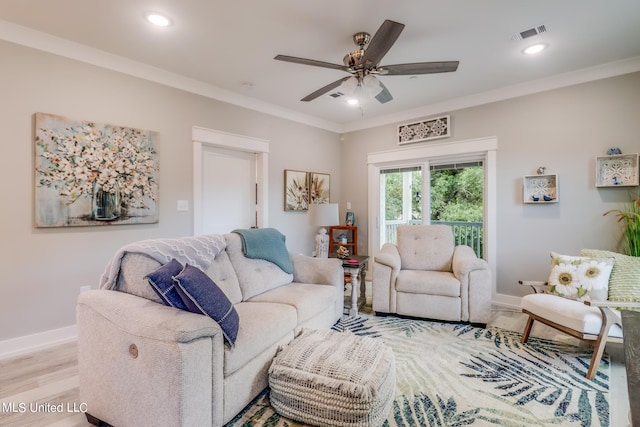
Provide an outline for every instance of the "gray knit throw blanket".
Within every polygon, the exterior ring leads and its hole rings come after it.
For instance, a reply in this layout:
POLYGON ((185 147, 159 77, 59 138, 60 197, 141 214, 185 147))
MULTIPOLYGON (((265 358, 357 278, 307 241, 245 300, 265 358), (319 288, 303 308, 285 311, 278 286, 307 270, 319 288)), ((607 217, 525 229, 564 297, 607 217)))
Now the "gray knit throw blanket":
POLYGON ((107 266, 100 280, 100 289, 115 289, 120 270, 121 262, 126 253, 140 253, 148 256, 163 264, 174 258, 183 264, 188 264, 206 271, 218 254, 226 248, 226 241, 222 235, 212 234, 199 236, 179 238, 143 240, 126 245, 119 249, 107 266))

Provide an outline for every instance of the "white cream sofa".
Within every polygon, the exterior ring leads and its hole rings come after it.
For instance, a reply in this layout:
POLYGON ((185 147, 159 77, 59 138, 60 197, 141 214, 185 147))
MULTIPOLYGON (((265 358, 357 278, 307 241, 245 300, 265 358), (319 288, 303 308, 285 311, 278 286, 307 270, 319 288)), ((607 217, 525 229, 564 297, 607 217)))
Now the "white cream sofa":
POLYGON ((231 347, 223 342, 223 335, 217 323, 210 317, 165 306, 144 278, 162 264, 142 253, 124 253, 114 290, 94 290, 80 294, 77 304, 78 348, 80 387, 80 400, 87 405, 89 421, 95 424, 103 421, 115 426, 221 426, 228 422, 268 385, 267 371, 278 347, 291 341, 302 328, 329 328, 341 317, 343 310, 343 270, 338 259, 319 259, 298 255, 290 255, 295 269, 292 275, 269 261, 245 258, 239 234, 224 234, 225 248, 217 255, 205 272, 219 286, 234 305, 239 317, 239 329, 235 345, 231 347))
POLYGON ((404 225, 397 228, 397 245, 386 243, 375 257, 373 267, 372 296, 373 310, 378 314, 391 313, 403 315, 448 321, 460 321, 486 325, 490 318, 492 293, 491 272, 486 261, 477 257, 471 247, 464 245, 455 245, 452 228, 446 225, 404 225))

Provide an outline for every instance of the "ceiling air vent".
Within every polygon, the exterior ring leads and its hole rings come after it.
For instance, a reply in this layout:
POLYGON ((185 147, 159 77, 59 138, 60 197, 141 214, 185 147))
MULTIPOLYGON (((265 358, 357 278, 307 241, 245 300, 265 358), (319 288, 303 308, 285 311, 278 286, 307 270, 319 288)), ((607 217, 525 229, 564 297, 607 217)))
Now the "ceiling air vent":
POLYGON ((541 26, 534 27, 517 33, 510 36, 510 39, 514 41, 519 41, 548 31, 544 25, 539 25, 541 26))
POLYGON ((336 98, 341 97, 339 96, 344 96, 344 94, 340 92, 334 92, 336 93, 331 93, 330 96, 336 98))

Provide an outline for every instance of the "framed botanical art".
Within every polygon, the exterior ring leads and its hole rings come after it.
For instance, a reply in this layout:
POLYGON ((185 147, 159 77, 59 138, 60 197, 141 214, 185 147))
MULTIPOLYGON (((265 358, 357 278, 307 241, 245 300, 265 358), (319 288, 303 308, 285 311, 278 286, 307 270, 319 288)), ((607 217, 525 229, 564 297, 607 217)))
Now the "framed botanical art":
POLYGON ((292 170, 285 170, 284 173, 284 211, 307 211, 310 203, 322 204, 330 202, 330 175, 321 173, 292 170))
POLYGON ((330 175, 321 173, 309 172, 309 203, 330 203, 330 175))
POLYGON ((285 191, 284 198, 285 202, 284 211, 305 211, 308 209, 309 199, 309 188, 308 179, 309 175, 306 171, 286 170, 285 169, 284 174, 285 191))
POLYGON ((125 224, 154 223, 158 221, 158 159, 154 132, 106 124, 74 120, 50 114, 35 113, 35 219, 37 227, 56 227, 125 224))

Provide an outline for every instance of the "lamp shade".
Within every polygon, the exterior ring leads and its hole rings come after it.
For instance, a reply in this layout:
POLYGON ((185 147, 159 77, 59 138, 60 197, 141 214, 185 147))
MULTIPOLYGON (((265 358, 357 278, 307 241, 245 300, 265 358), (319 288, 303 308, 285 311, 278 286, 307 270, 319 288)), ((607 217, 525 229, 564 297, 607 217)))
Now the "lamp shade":
POLYGON ((313 226, 321 227, 339 225, 339 208, 337 203, 333 204, 310 204, 308 211, 309 224, 313 226))

